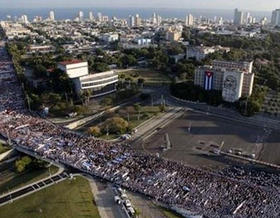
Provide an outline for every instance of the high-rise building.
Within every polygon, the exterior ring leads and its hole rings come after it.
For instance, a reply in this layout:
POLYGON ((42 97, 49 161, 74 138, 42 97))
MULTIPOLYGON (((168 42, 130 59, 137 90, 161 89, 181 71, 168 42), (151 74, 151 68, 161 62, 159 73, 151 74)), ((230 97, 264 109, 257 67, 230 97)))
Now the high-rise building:
POLYGON ((83 11, 79 11, 79 16, 78 16, 80 21, 82 21, 84 17, 84 15, 83 11))
POLYGON ((277 9, 272 12, 271 24, 274 26, 280 26, 280 9, 277 9))
POLYGON ((224 21, 223 22, 223 17, 220 17, 218 20, 218 25, 222 26, 224 21))
POLYGON ((92 21, 94 20, 94 17, 93 12, 90 11, 89 14, 89 20, 92 21))
POLYGON ((157 15, 157 25, 161 25, 162 21, 162 17, 159 15, 157 15))
POLYGON ((27 15, 22 15, 21 19, 22 23, 27 24, 29 23, 27 15))
POLYGON ((129 27, 134 27, 135 25, 135 17, 131 15, 129 17, 129 22, 128 23, 129 27))
POLYGON ((152 22, 153 25, 156 25, 157 23, 157 17, 156 13, 153 13, 152 22))
POLYGON ((260 24, 263 26, 267 25, 268 20, 267 17, 265 17, 261 19, 260 24))
POLYGON ((98 12, 97 15, 97 20, 98 22, 102 22, 103 20, 102 19, 103 17, 101 12, 98 12))
POLYGON ((234 24, 237 25, 243 25, 244 21, 244 16, 243 12, 238 10, 239 9, 235 9, 234 14, 234 24))
POLYGON ((56 20, 55 19, 55 15, 54 11, 50 11, 49 14, 49 19, 52 21, 56 20))
POLYGON ((137 15, 136 13, 135 18, 135 24, 137 27, 141 26, 142 22, 141 18, 138 13, 137 15))
POLYGON ((188 26, 193 26, 194 24, 194 17, 190 14, 186 16, 185 25, 188 26))

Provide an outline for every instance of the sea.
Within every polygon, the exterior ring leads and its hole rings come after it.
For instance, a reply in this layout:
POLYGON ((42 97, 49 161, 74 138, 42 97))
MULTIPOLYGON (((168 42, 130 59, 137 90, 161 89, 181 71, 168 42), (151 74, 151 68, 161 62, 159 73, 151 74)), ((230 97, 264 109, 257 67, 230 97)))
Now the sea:
MULTIPOLYGON (((29 8, 15 8, 11 9, 7 8, 0 8, 0 20, 6 20, 8 15, 14 18, 19 17, 23 15, 27 15, 29 20, 32 20, 36 16, 41 16, 46 19, 49 15, 49 11, 52 10, 55 12, 55 18, 58 20, 68 19, 72 19, 78 16, 79 11, 84 11, 84 17, 87 18, 90 11, 94 13, 95 17, 99 11, 102 15, 112 17, 114 16, 118 18, 127 18, 131 15, 139 14, 141 17, 146 19, 151 17, 153 13, 157 13, 164 18, 174 18, 185 19, 187 14, 191 14, 195 17, 199 17, 201 16, 212 19, 216 16, 217 17, 223 17, 224 20, 232 20, 233 18, 234 10, 230 10, 200 9, 192 9, 182 8, 178 9, 162 8, 29 8)), ((271 15, 271 11, 249 11, 251 15, 257 18, 258 20, 264 17, 270 19, 271 15)))

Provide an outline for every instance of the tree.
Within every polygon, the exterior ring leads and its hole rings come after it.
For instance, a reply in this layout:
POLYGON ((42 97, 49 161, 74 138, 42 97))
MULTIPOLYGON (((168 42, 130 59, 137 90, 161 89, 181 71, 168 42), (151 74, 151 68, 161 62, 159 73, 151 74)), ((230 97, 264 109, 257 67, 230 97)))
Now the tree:
POLYGON ((29 156, 25 156, 15 162, 15 166, 18 173, 19 173, 23 172, 26 168, 32 161, 32 160, 29 156))
POLYGON ((90 127, 88 130, 88 132, 91 136, 92 135, 96 137, 99 137, 101 135, 101 131, 99 127, 97 126, 92 126, 94 127, 90 127))
POLYGON ((137 82, 139 86, 143 87, 145 80, 143 78, 139 78, 137 82))
POLYGON ((139 104, 134 104, 134 108, 135 110, 138 114, 138 122, 140 120, 140 116, 141 108, 142 108, 140 104, 138 103, 139 104))
POLYGON ((115 117, 107 119, 103 125, 103 127, 102 131, 105 132, 106 132, 106 129, 108 129, 110 133, 117 134, 124 134, 127 130, 128 126, 128 122, 122 118, 120 117, 115 117))

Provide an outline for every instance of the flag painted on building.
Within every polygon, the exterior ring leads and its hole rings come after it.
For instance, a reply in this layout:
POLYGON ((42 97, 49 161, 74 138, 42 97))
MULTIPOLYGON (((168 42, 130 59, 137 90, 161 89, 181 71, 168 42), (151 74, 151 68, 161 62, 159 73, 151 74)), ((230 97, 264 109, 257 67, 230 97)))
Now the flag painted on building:
POLYGON ((213 86, 213 72, 207 71, 206 70, 205 75, 204 86, 205 90, 212 90, 213 86))

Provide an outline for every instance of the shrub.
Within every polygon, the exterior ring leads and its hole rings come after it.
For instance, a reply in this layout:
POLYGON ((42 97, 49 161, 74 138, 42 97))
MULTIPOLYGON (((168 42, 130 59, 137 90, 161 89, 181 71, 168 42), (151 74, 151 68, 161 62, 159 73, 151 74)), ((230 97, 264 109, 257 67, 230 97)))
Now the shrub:
POLYGON ((88 130, 88 133, 96 137, 100 136, 101 135, 101 131, 99 127, 97 126, 92 126, 94 127, 90 127, 88 130))
POLYGON ((115 117, 107 119, 103 125, 102 131, 105 132, 107 131, 107 127, 109 131, 109 132, 113 134, 124 134, 127 130, 128 126, 128 122, 122 118, 118 117, 115 117))

